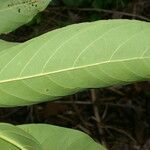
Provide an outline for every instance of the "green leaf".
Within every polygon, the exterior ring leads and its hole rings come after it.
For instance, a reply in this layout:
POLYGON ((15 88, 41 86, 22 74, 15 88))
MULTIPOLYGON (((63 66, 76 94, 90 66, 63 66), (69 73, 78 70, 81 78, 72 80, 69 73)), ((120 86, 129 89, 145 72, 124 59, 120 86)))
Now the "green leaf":
POLYGON ((0 34, 5 33, 6 33, 10 32, 23 25, 31 21, 34 16, 39 12, 44 10, 47 6, 51 0, 14 0, 1 0, 0 3, 0 34))
POLYGON ((31 124, 15 126, 10 124, 4 123, 0 123, 0 148, 4 150, 55 150, 104 150, 106 149, 99 144, 94 141, 94 140, 84 133, 75 130, 58 127, 50 125, 42 124, 31 124))
POLYGON ((0 40, 0 52, 3 50, 10 48, 17 45, 17 43, 13 42, 7 42, 3 40, 0 40))
POLYGON ((0 148, 4 150, 11 150, 9 149, 14 150, 42 150, 42 146, 40 144, 34 137, 23 130, 10 124, 2 123, 0 123, 0 148))
POLYGON ((99 144, 95 142, 87 135, 81 132, 75 130, 58 127, 50 125, 38 124, 33 124, 29 125, 24 125, 18 126, 26 132, 31 135, 41 144, 42 150, 107 150, 99 144))
POLYGON ((57 98, 90 88, 94 88, 105 87, 114 85, 131 83, 136 81, 149 80, 150 78, 150 23, 132 20, 108 20, 106 21, 99 21, 91 23, 83 23, 62 28, 48 33, 19 45, 10 48, 4 51, 0 52, 0 106, 11 106, 30 105, 36 103, 57 99, 57 98))

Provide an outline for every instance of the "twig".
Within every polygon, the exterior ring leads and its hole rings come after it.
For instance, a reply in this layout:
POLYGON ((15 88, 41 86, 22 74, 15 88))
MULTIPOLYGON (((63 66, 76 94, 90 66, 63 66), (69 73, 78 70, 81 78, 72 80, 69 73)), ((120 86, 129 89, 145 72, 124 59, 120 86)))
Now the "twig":
POLYGON ((76 104, 75 105, 75 101, 72 95, 70 98, 72 102, 72 105, 77 115, 81 122, 84 126, 87 126, 88 124, 84 118, 81 114, 81 113, 76 104))
POLYGON ((137 143, 137 141, 129 134, 123 130, 121 129, 116 128, 111 126, 105 125, 106 126, 101 126, 101 128, 114 130, 115 131, 121 133, 125 135, 134 142, 137 143))
POLYGON ((74 104, 72 103, 79 105, 92 105, 93 103, 89 101, 62 101, 56 100, 58 101, 53 101, 53 103, 67 104, 74 104))
POLYGON ((21 108, 18 108, 14 110, 13 110, 10 112, 4 115, 0 116, 1 119, 6 118, 16 113, 24 107, 19 107, 21 108))
POLYGON ((126 12, 122 12, 114 10, 101 9, 97 8, 75 8, 61 7, 52 7, 49 9, 56 10, 72 10, 77 11, 75 10, 80 11, 91 11, 102 12, 112 14, 117 13, 124 16, 128 16, 134 18, 132 17, 140 19, 147 21, 150 21, 150 19, 146 17, 139 15, 126 12))
POLYGON ((122 92, 113 87, 111 87, 107 89, 121 96, 122 96, 126 95, 122 92))
POLYGON ((79 129, 80 129, 89 135, 91 135, 91 132, 86 128, 80 124, 79 124, 75 127, 79 129))
MULTIPOLYGON (((102 131, 100 124, 101 126, 101 122, 102 122, 100 117, 99 112, 97 105, 95 105, 96 99, 97 101, 96 94, 96 90, 95 89, 91 89, 91 99, 93 103, 93 106, 94 114, 96 118, 98 131, 99 131, 100 136, 103 136, 104 134, 103 129, 102 131)), ((106 145, 106 144, 103 139, 104 138, 101 138, 102 144, 105 145, 106 145)))
POLYGON ((27 108, 29 111, 28 115, 26 119, 26 122, 30 122, 29 121, 32 123, 34 122, 34 115, 33 117, 34 110, 34 106, 28 106, 27 108))

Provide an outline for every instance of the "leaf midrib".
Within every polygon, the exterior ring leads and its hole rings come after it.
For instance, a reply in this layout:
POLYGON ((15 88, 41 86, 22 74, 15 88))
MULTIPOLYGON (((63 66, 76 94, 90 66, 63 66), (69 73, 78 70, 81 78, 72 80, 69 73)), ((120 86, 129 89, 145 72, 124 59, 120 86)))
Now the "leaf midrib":
POLYGON ((83 69, 89 67, 94 67, 105 64, 121 62, 133 61, 138 60, 150 59, 150 57, 133 57, 135 58, 125 59, 119 60, 121 59, 107 61, 96 63, 85 65, 76 67, 72 67, 60 70, 48 72, 36 74, 35 75, 27 76, 19 77, 10 79, 2 80, 1 79, 0 84, 11 82, 13 82, 21 80, 25 80, 34 78, 39 77, 45 76, 53 74, 61 73, 66 71, 70 71, 83 69))
POLYGON ((9 142, 11 144, 15 147, 19 149, 20 150, 21 150, 21 148, 17 146, 12 142, 7 140, 7 138, 5 139, 4 137, 0 137, 0 139, 6 141, 4 142, 9 142))

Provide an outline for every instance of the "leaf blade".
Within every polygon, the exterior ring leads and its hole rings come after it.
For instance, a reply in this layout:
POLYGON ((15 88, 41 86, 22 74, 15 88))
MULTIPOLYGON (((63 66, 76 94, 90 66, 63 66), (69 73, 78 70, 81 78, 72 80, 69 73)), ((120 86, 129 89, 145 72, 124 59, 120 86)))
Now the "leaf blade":
POLYGON ((30 134, 39 141, 43 149, 43 150, 47 150, 48 148, 52 150, 78 150, 76 149, 85 150, 104 150, 106 149, 99 144, 95 142, 90 137, 85 134, 81 132, 70 129, 49 125, 39 124, 32 124, 28 125, 22 125, 18 127, 22 129, 25 131, 29 134, 30 134))
POLYGON ((87 88, 94 88, 103 87, 120 84, 126 84, 137 81, 149 80, 150 76, 150 70, 149 66, 150 60, 150 27, 149 23, 137 21, 121 20, 111 20, 107 21, 100 21, 92 23, 86 23, 74 25, 53 31, 14 47, 8 49, 5 55, 0 56, 0 91, 2 96, 5 100, 0 99, 1 104, 5 105, 9 102, 10 106, 31 104, 49 100, 53 100, 65 95, 69 95, 87 88), (4 95, 9 96, 5 99, 4 95), (137 63, 139 67, 135 67, 137 63), (12 95, 12 100, 9 100, 12 95))
POLYGON ((32 149, 40 150, 42 149, 41 146, 35 138, 23 130, 14 126, 10 124, 4 123, 0 123, 0 138, 1 148, 6 148, 7 146, 7 149, 18 150, 20 149, 25 150, 34 150, 32 149))
POLYGON ((10 32, 23 25, 26 24, 31 21, 34 16, 39 12, 44 10, 47 6, 51 0, 37 0, 33 1, 19 0, 14 1, 10 0, 5 0, 7 1, 0 1, 0 22, 1 26, 0 30, 0 34, 5 33, 6 33, 10 32))

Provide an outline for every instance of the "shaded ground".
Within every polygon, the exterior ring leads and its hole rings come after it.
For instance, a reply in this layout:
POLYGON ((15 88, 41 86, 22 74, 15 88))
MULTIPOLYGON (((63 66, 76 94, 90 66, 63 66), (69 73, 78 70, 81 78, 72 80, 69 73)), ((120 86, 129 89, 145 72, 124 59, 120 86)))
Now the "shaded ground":
MULTIPOLYGON (((150 150, 150 82, 143 82, 130 85, 90 90, 70 96, 64 98, 60 100, 26 107, 8 108, 0 108, 0 121, 16 124, 31 123, 45 123, 57 125, 81 130, 87 133, 96 140, 106 145, 111 150, 150 150)), ((114 18, 112 19, 121 18, 136 19, 150 21, 150 0, 142 1, 135 1, 130 3, 121 9, 116 7, 104 9, 99 9, 91 7, 74 7, 70 8, 63 5, 59 5, 51 7, 49 6, 43 13, 39 15, 29 24, 8 35, 2 35, 1 38, 11 41, 17 41, 22 42, 54 29, 70 24, 87 21, 92 21, 96 20, 114 18)))

